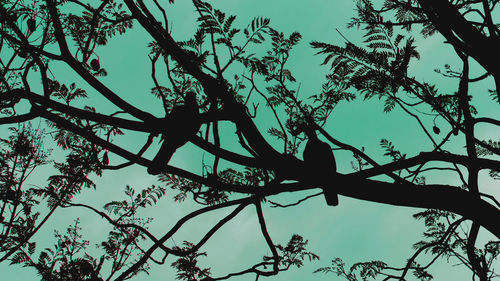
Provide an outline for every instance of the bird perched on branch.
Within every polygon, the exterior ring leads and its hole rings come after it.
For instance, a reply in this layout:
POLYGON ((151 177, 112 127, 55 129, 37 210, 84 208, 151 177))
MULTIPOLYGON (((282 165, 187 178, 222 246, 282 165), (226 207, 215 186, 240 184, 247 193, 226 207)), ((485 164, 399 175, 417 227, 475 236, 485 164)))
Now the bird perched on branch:
POLYGON ((308 138, 303 154, 303 158, 306 165, 307 173, 312 179, 313 182, 320 184, 323 189, 327 205, 334 206, 338 205, 338 196, 335 190, 334 183, 323 179, 328 179, 331 175, 336 173, 336 165, 334 156, 330 146, 326 143, 318 139, 315 130, 308 125, 301 125, 302 129, 308 138))
POLYGON ((167 117, 165 127, 162 134, 162 138, 163 142, 159 151, 152 161, 151 165, 148 168, 148 173, 155 175, 160 173, 168 162, 176 150, 188 142, 190 138, 197 133, 201 125, 201 123, 198 106, 196 100, 196 95, 193 91, 186 94, 184 104, 173 108, 169 115, 167 117))

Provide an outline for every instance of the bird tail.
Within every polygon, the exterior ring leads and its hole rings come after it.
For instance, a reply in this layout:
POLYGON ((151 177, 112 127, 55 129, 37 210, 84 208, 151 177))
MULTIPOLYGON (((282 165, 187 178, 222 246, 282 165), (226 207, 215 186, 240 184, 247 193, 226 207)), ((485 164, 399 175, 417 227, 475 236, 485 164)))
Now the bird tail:
POLYGON ((149 174, 156 175, 160 173, 164 170, 165 165, 168 164, 169 161, 176 150, 176 147, 175 147, 164 142, 157 154, 152 161, 150 165, 147 170, 149 174))
POLYGON ((327 205, 332 206, 336 206, 339 204, 338 195, 332 188, 324 188, 323 191, 326 201, 327 205))

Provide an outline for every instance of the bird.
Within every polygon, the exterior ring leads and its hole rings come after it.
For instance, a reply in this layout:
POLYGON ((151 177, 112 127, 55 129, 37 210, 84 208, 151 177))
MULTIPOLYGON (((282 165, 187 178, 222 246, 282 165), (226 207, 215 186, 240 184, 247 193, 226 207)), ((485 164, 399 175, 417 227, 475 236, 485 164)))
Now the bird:
POLYGON ((320 184, 323 190, 327 205, 332 206, 338 206, 338 195, 335 191, 336 188, 328 181, 322 179, 331 178, 328 176, 336 173, 336 164, 333 152, 328 144, 318 139, 315 130, 308 125, 303 125, 301 130, 306 134, 308 139, 303 152, 303 159, 306 165, 307 174, 320 184))
POLYGON ((162 144, 158 152, 147 169, 148 173, 154 175, 161 173, 164 167, 169 161, 176 150, 188 142, 190 138, 198 132, 201 124, 198 106, 196 100, 196 94, 191 91, 186 94, 184 104, 179 106, 174 107, 165 119, 166 123, 162 133, 162 144))

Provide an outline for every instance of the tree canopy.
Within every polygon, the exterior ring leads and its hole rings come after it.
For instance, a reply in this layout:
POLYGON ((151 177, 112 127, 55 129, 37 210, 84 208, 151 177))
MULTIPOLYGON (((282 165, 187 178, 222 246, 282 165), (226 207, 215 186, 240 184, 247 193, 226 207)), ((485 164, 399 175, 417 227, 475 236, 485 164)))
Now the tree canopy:
MULTIPOLYGON (((471 274, 465 278, 484 281, 498 279, 498 257, 500 253, 500 138, 500 66, 498 59, 500 36, 497 0, 429 0, 339 1, 333 5, 351 4, 355 11, 346 28, 333 17, 319 19, 328 36, 318 32, 306 43, 291 17, 288 26, 273 25, 273 18, 257 16, 245 21, 209 1, 121 0, 2 0, 0 7, 0 123, 2 127, 0 170, 0 265, 33 269, 41 280, 143 280, 151 271, 171 269, 178 280, 263 280, 313 261, 316 275, 349 280, 432 280, 434 266, 440 261, 460 265, 471 274), (271 210, 284 210, 281 220, 300 212, 312 220, 323 222, 341 215, 358 220, 344 204, 353 198, 360 204, 379 203, 414 210, 413 219, 423 223, 423 236, 411 246, 414 253, 397 263, 380 259, 361 260, 346 266, 345 257, 318 255, 305 235, 289 230, 287 241, 273 239, 271 210), (233 249, 227 238, 248 246, 256 255, 244 269, 211 267, 207 245, 214 241, 229 254, 233 249), (250 234, 264 241, 258 247, 233 235, 218 241, 220 233, 236 227, 244 214, 257 221, 250 234), (53 219, 60 213, 75 218, 64 233, 53 219), (450 61, 442 66, 422 62, 436 52, 450 61), (39 233, 55 230, 54 243, 45 243, 39 233), (82 216, 97 216, 96 225, 82 226, 82 216), (300 59, 296 50, 306 46, 310 57, 300 59), (321 214, 311 211, 310 202, 321 205, 321 214), (353 123, 361 116, 371 124, 353 123), (125 185, 120 177, 134 180, 125 185)), ((324 234, 320 245, 343 243, 332 234, 324 234)), ((374 229, 365 224, 360 230, 368 240, 374 229)), ((311 21, 315 15, 303 14, 299 20, 311 21)), ((402 237, 411 229, 397 229, 402 237)), ((354 250, 350 258, 358 259, 354 250)))

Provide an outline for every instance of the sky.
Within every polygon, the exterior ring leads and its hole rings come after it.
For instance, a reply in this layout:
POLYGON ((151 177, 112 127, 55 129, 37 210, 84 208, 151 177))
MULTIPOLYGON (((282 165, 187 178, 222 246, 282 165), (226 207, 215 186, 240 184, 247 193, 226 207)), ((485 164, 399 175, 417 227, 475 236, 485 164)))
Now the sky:
MULTIPOLYGON (((319 255, 321 259, 312 263, 306 261, 304 267, 288 271, 266 279, 275 281, 324 280, 343 280, 333 274, 311 273, 317 268, 331 265, 330 261, 336 257, 342 258, 348 266, 357 261, 381 260, 400 268, 413 253, 412 244, 422 238, 423 224, 410 218, 417 210, 362 201, 340 196, 339 207, 328 207, 321 196, 305 202, 297 207, 283 209, 264 207, 264 213, 271 236, 276 243, 285 244, 296 232, 309 241, 307 249, 319 255)), ((354 1, 346 0, 341 1, 313 0, 308 1, 260 0, 249 1, 233 0, 218 0, 211 2, 215 7, 236 16, 235 26, 245 28, 255 16, 270 18, 272 27, 287 34, 298 30, 303 36, 300 44, 293 50, 289 65, 300 84, 300 95, 304 97, 319 90, 329 67, 320 65, 323 59, 308 44, 314 40, 337 44, 344 42, 337 29, 354 43, 362 43, 362 31, 345 28, 354 13, 354 1)), ((336 108, 326 129, 335 137, 358 148, 365 147, 371 156, 382 163, 391 159, 383 158, 384 151, 379 145, 380 139, 387 138, 410 156, 431 147, 431 143, 423 140, 423 131, 406 129, 410 126, 416 126, 416 122, 398 110, 390 114, 383 113, 383 104, 377 99, 365 101, 359 99, 350 103, 342 102, 336 108)), ((99 79, 133 104, 140 104, 142 109, 161 117, 161 103, 151 98, 150 90, 152 86, 147 46, 149 40, 136 22, 135 28, 111 40, 109 44, 97 50, 101 64, 110 75, 99 79)), ((245 269, 261 260, 262 256, 270 254, 260 232, 255 210, 249 206, 234 220, 223 227, 202 249, 209 255, 199 261, 210 269, 215 276, 245 269)), ((123 189, 128 185, 141 189, 157 183, 156 178, 147 174, 144 167, 133 166, 119 171, 105 171, 102 177, 96 178, 97 190, 87 190, 75 199, 100 207, 111 200, 124 200, 123 189)), ((415 77, 432 82, 449 91, 455 91, 456 81, 442 78, 432 70, 448 64, 460 68, 449 47, 443 47, 443 37, 435 36, 421 40, 417 47, 422 59, 411 66, 410 71, 415 77)), ((95 244, 110 231, 99 216, 80 209, 59 210, 50 220, 48 226, 36 235, 40 250, 55 243, 53 227, 62 232, 78 216, 84 228, 84 238, 95 244)), ((180 218, 197 207, 188 202, 177 204, 170 199, 174 194, 168 191, 167 196, 156 206, 145 210, 143 214, 155 218, 150 227, 151 232, 162 235, 180 218)), ((190 1, 177 0, 175 5, 166 5, 174 39, 183 40, 190 37, 195 28, 196 17, 190 1)), ((229 212, 224 210, 205 215, 188 224, 168 242, 167 246, 180 245, 183 240, 198 241, 213 223, 229 212)), ((174 155, 171 163, 200 173, 203 155, 191 145, 186 145, 174 155)), ((443 262, 436 265, 432 271, 437 279, 470 280, 470 272, 443 262)), ((36 280, 34 272, 29 269, 0 264, 1 280, 36 280)), ((169 265, 174 259, 168 259, 163 267, 152 264, 149 277, 141 275, 132 280, 174 280, 175 273, 169 265)), ((351 153, 335 151, 339 173, 351 173, 351 153)), ((80 84, 85 84, 62 64, 53 70, 57 77, 80 84)), ((276 196, 270 199, 283 203, 289 203, 320 190, 276 196)), ((144 135, 128 133, 122 144, 130 148, 141 146, 145 140, 144 135)), ((111 112, 112 108, 94 91, 88 90, 89 100, 101 110, 111 112)), ((485 137, 498 137, 499 133, 485 127, 478 130, 478 134, 485 137)), ((41 173, 32 179, 34 184, 43 185, 45 173, 41 173)), ((443 182, 454 182, 451 174, 436 175, 443 182)), ((460 149, 464 141, 457 138, 449 149, 460 149)), ((254 275, 245 275, 231 280, 255 280, 254 275)), ((269 123, 264 120, 257 124, 264 133, 269 123)), ((485 103, 481 111, 490 114, 494 109, 485 103)), ((492 84, 477 85, 477 91, 483 91, 492 84)), ((232 131, 222 136, 233 142, 232 131)), ((432 118, 426 118, 428 129, 432 127, 432 118)), ((121 158, 111 155, 111 161, 120 162, 121 158)), ((487 191, 492 189, 493 182, 484 185, 487 191)), ((156 151, 152 151, 145 155, 152 157, 156 151)))

